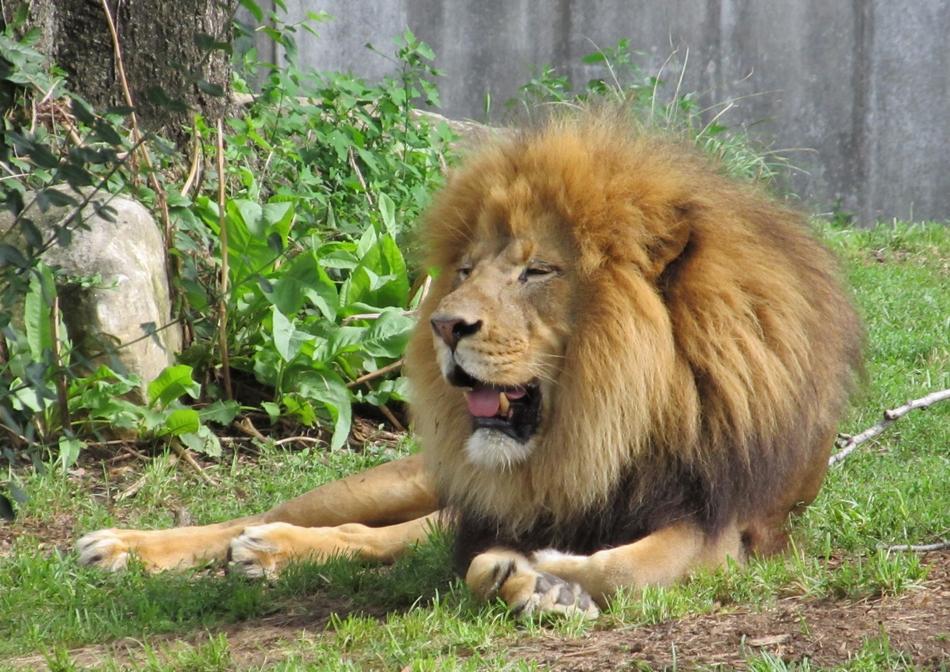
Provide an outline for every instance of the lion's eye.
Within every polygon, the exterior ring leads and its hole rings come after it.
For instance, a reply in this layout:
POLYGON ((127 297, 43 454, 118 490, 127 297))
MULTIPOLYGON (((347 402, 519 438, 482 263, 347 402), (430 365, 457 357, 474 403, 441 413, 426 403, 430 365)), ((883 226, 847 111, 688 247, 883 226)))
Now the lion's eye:
POLYGON ((457 268, 457 272, 459 279, 464 280, 468 278, 472 270, 472 266, 469 264, 463 264, 457 268))
POLYGON ((559 269, 553 265, 541 262, 531 262, 524 269, 518 279, 523 283, 534 280, 541 280, 552 276, 558 273, 559 269))

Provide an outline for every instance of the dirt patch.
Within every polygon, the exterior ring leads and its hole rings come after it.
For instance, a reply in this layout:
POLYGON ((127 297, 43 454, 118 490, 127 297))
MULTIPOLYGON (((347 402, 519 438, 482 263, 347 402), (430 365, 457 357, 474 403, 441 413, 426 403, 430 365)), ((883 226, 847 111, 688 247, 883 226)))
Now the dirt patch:
POLYGON ((927 553, 922 560, 930 567, 929 579, 920 587, 899 596, 858 602, 834 600, 810 601, 794 598, 782 600, 774 608, 759 612, 746 611, 690 617, 654 626, 595 631, 580 639, 570 640, 548 637, 519 644, 510 650, 513 657, 533 661, 551 669, 589 671, 635 669, 642 663, 654 669, 691 669, 704 666, 742 667, 747 657, 766 651, 787 662, 808 660, 817 667, 839 665, 854 657, 866 640, 887 635, 890 651, 902 653, 906 661, 928 670, 950 665, 950 552, 927 553))

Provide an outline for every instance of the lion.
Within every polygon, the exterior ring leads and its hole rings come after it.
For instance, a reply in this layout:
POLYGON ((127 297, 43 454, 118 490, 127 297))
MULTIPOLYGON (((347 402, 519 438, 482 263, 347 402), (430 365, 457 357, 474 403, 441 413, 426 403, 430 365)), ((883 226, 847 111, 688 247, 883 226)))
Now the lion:
POLYGON ((834 257, 814 238, 804 218, 753 185, 728 178, 720 167, 691 147, 655 132, 637 131, 622 112, 590 112, 553 118, 536 129, 499 137, 469 156, 434 197, 421 226, 428 267, 438 269, 406 352, 413 425, 422 452, 325 485, 259 515, 206 526, 154 531, 111 529, 88 534, 77 542, 81 561, 115 570, 134 555, 155 571, 228 558, 230 569, 253 576, 272 575, 294 559, 321 559, 340 553, 389 562, 443 521, 454 527, 456 567, 476 596, 503 599, 515 612, 596 614, 617 589, 671 584, 697 570, 783 549, 790 515, 814 500, 823 479, 836 427, 861 368, 862 326, 840 281, 834 257))

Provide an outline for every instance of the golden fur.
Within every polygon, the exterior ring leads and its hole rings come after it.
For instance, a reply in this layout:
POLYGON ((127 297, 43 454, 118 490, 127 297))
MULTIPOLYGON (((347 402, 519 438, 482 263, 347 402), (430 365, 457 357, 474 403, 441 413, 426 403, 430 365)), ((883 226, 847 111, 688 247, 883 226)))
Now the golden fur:
MULTIPOLYGON (((747 521, 742 530, 754 547, 770 551, 771 531, 756 530, 756 515, 785 518, 789 508, 814 496, 860 356, 862 328, 837 280, 834 259, 813 237, 802 218, 753 186, 728 179, 694 150, 655 135, 634 133, 622 114, 585 115, 554 120, 539 130, 499 140, 469 158, 436 197, 423 224, 429 266, 441 269, 422 308, 419 325, 407 352, 416 431, 444 503, 488 521, 511 539, 530 533, 541 520, 554 529, 612 504, 619 483, 631 507, 669 494, 654 492, 684 472, 706 485, 699 504, 710 509, 704 526, 714 532, 729 519, 747 521), (558 302, 565 323, 545 325, 559 337, 564 351, 548 353, 542 377, 547 383, 545 418, 532 456, 503 470, 471 465, 462 449, 472 429, 462 392, 446 383, 437 363, 429 317, 460 286, 453 269, 488 241, 526 240, 567 260, 567 289, 543 300, 558 302)), ((479 287, 485 316, 504 310, 492 300, 498 287, 479 287)))

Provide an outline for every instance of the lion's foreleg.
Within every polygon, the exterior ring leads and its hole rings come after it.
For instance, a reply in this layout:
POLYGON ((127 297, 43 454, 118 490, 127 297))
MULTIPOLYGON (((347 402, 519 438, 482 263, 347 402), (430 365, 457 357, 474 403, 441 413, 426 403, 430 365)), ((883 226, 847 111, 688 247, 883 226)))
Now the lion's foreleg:
POLYGON ((703 567, 715 567, 722 564, 730 557, 737 560, 742 559, 740 534, 733 524, 710 539, 698 526, 689 522, 681 522, 659 530, 633 543, 600 551, 588 556, 564 554, 553 550, 543 550, 533 554, 532 561, 537 571, 548 572, 569 581, 578 583, 602 605, 619 588, 639 589, 651 585, 669 585, 687 576, 691 571, 703 567))
POLYGON ((274 576, 290 562, 301 560, 321 561, 339 555, 391 563, 413 544, 425 539, 434 526, 444 521, 442 512, 437 511, 425 516, 389 526, 371 527, 358 523, 351 523, 329 527, 303 527, 282 522, 270 523, 246 527, 241 534, 231 542, 230 557, 230 568, 250 576, 274 576))
POLYGON ((263 515, 264 522, 283 522, 304 527, 334 526, 349 523, 380 525, 409 521, 428 515, 438 508, 437 498, 429 476, 425 470, 422 455, 412 455, 326 484, 288 501, 278 505, 263 515))
POLYGON ((305 527, 330 527, 348 523, 398 523, 422 517, 436 510, 437 502, 420 456, 411 456, 323 485, 262 514, 211 525, 154 531, 123 529, 100 530, 84 536, 77 543, 81 562, 115 570, 125 567, 131 555, 135 556, 148 568, 154 571, 191 566, 208 561, 221 561, 226 558, 232 541, 238 537, 246 527, 279 522, 305 527))

